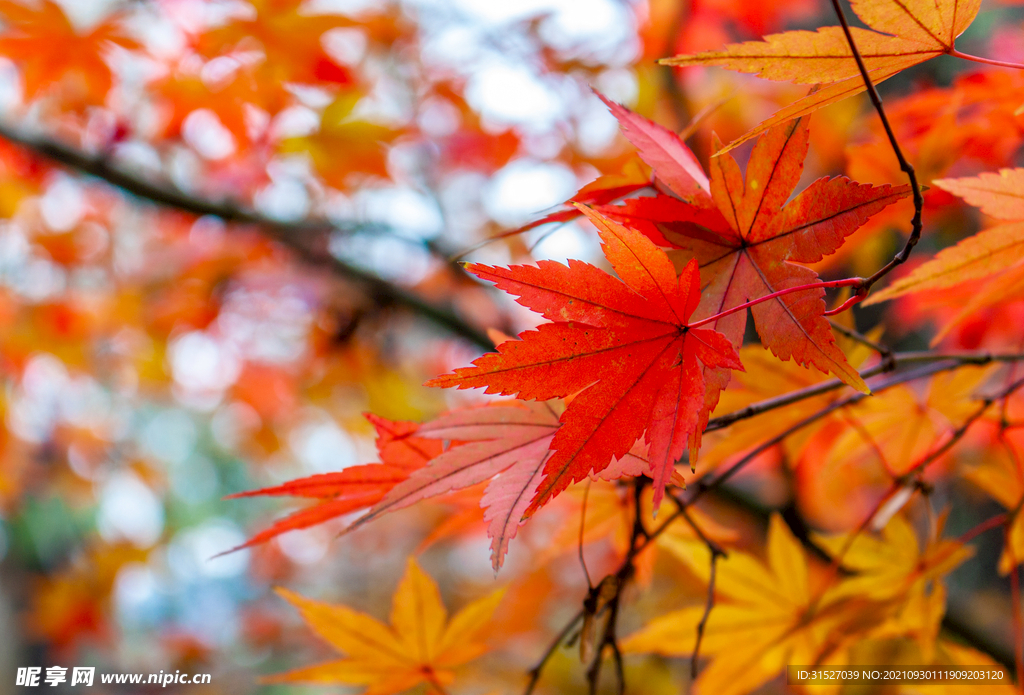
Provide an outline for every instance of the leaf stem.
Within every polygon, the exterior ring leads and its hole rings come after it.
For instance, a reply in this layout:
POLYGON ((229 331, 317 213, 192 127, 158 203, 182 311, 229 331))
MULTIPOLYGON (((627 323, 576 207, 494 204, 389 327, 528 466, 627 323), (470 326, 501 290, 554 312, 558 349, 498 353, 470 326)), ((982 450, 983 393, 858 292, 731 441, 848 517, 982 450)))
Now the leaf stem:
POLYGON ((912 231, 903 249, 888 263, 867 279, 863 286, 866 291, 896 267, 904 263, 919 240, 922 232, 923 196, 914 168, 903 154, 896 137, 887 117, 880 97, 871 79, 867 68, 854 40, 844 11, 839 0, 832 0, 832 3, 868 92, 871 101, 881 121, 901 169, 907 176, 913 192, 913 199, 915 211, 912 220, 912 231))
POLYGON ((587 581, 588 589, 592 591, 594 587, 586 562, 583 549, 586 520, 587 506, 591 484, 589 479, 584 492, 580 517, 579 535, 578 542, 578 555, 581 566, 587 581))
MULTIPOLYGON (((838 307, 824 312, 822 316, 827 317, 835 316, 844 312, 863 300, 866 296, 866 291, 859 291, 849 298, 838 307)), ((864 290, 861 286, 858 290, 864 290)))
POLYGON ((948 51, 948 55, 974 62, 1001 67, 1024 70, 1024 65, 1010 62, 996 60, 972 55, 963 53, 954 48, 948 51))
POLYGON ((784 289, 772 293, 730 308, 717 314, 695 322, 688 324, 688 328, 697 328, 753 306, 782 296, 797 292, 823 288, 846 287, 863 287, 866 281, 862 278, 846 278, 846 279, 807 284, 784 289))
POLYGON ((978 536, 987 531, 1005 524, 1008 518, 1007 513, 1000 513, 978 524, 959 536, 957 540, 960 544, 965 544, 973 540, 978 536))

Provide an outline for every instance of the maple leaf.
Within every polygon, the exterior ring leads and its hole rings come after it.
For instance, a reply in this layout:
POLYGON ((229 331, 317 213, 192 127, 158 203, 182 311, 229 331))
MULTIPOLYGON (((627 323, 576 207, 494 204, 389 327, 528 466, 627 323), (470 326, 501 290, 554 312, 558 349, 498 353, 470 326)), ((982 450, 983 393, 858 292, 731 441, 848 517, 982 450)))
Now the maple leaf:
POLYGON ((940 340, 950 328, 964 317, 988 306, 1004 301, 1024 284, 1024 264, 1021 260, 1024 249, 1024 167, 983 173, 976 177, 935 180, 935 185, 959 196, 993 218, 1007 222, 984 230, 940 251, 932 258, 879 292, 869 297, 866 306, 909 294, 942 290, 972 280, 989 279, 963 306, 958 316, 934 340, 940 340))
POLYGON ((710 189, 708 179, 694 155, 677 134, 607 98, 600 93, 595 92, 611 111, 618 121, 624 135, 637 149, 640 156, 656 173, 658 178, 669 190, 684 200, 707 199, 710 189))
POLYGON ((116 13, 84 34, 76 31, 61 7, 51 0, 43 0, 33 8, 12 0, 0 0, 0 14, 6 26, 0 38, 0 54, 9 57, 20 69, 26 99, 33 99, 56 87, 59 98, 72 105, 101 105, 112 84, 111 71, 102 57, 112 44, 129 49, 138 48, 138 44, 121 25, 121 16, 116 13))
MULTIPOLYGON (((663 64, 677 66, 718 66, 772 80, 824 86, 777 113, 732 143, 731 148, 777 125, 863 91, 866 87, 842 27, 831 26, 812 31, 792 31, 765 36, 764 40, 727 45, 724 50, 677 56, 661 60, 663 64)), ((872 82, 878 84, 905 69, 945 53, 955 54, 954 41, 968 27, 978 13, 981 0, 851 0, 854 13, 872 29, 851 28, 851 33, 872 82)))
MULTIPOLYGON (((695 683, 695 691, 731 694, 749 692, 781 672, 789 664, 845 663, 848 648, 863 638, 913 634, 933 644, 945 603, 921 600, 935 580, 949 572, 972 554, 959 542, 934 540, 921 549, 908 523, 898 516, 889 522, 881 539, 859 536, 842 559, 855 574, 830 587, 822 586, 822 576, 814 573, 803 549, 778 514, 770 518, 767 545, 767 563, 735 549, 717 563, 715 587, 716 603, 708 617, 701 652, 712 660, 695 683)), ((637 653, 653 652, 669 656, 692 654, 698 625, 705 610, 703 603, 661 616, 622 642, 623 651, 637 653)), ((710 579, 710 553, 706 546, 695 546, 676 556, 705 583, 710 579)), ((847 536, 832 536, 819 539, 836 554, 846 546, 847 536)), ((937 601, 943 601, 944 593, 936 590, 937 601)), ((942 531, 939 523, 934 538, 942 531)))
POLYGON ((1024 515, 1021 511, 1024 500, 1024 440, 1019 429, 1004 430, 993 438, 993 445, 979 464, 967 467, 961 475, 984 491, 1010 512, 1011 518, 1006 530, 1004 548, 998 563, 998 570, 1001 575, 1006 575, 1024 560, 1024 515))
POLYGON ((341 92, 322 112, 319 131, 306 136, 289 138, 281 142, 281 152, 286 154, 307 153, 324 181, 337 188, 343 189, 351 186, 350 174, 357 172, 387 177, 387 153, 385 144, 397 137, 399 132, 385 126, 353 116, 353 110, 363 95, 353 89, 341 92))
POLYGON ((223 126, 241 143, 250 141, 246 115, 247 105, 259 105, 275 111, 260 94, 256 84, 250 79, 238 74, 226 84, 207 85, 198 74, 191 74, 175 71, 150 84, 152 95, 158 96, 163 125, 163 136, 168 137, 179 137, 186 118, 196 110, 205 108, 214 112, 223 126))
MULTIPOLYGON (((848 237, 873 214, 911 193, 909 186, 874 186, 855 183, 844 177, 818 179, 788 203, 801 174, 808 145, 808 122, 804 119, 771 130, 758 140, 750 157, 745 179, 733 157, 726 153, 712 158, 709 195, 699 189, 689 203, 667 196, 633 199, 620 206, 603 206, 599 211, 638 229, 660 245, 675 248, 668 254, 681 262, 697 259, 703 280, 701 303, 694 316, 709 317, 779 290, 815 283, 819 275, 800 263, 813 263, 836 251, 848 237)), ((866 392, 866 385, 837 346, 824 312, 824 288, 814 288, 785 295, 750 307, 762 343, 782 360, 791 360, 832 373, 851 386, 866 392)), ((710 325, 739 347, 746 325, 746 310, 720 318, 710 325)), ((728 371, 705 369, 708 391, 702 417, 705 423, 729 377, 728 371)), ((671 163, 655 169, 659 179, 671 163)), ((629 115, 622 106, 615 113, 629 115)), ((623 126, 632 128, 632 119, 623 126)), ((661 137, 673 136, 667 130, 661 137)))
POLYGON ((922 393, 905 386, 897 386, 844 409, 843 418, 847 426, 836 429, 826 446, 816 448, 812 458, 817 469, 839 470, 845 466, 860 466, 864 460, 877 460, 891 477, 903 475, 934 451, 977 410, 977 395, 980 387, 994 373, 990 367, 962 369, 933 376, 928 383, 927 391, 922 393))
POLYGON ((284 89, 286 83, 349 84, 354 80, 348 69, 334 62, 322 47, 320 37, 328 30, 352 25, 354 21, 337 14, 312 14, 304 11, 304 0, 248 0, 254 11, 252 18, 238 18, 201 36, 198 47, 205 55, 214 57, 225 51, 258 48, 265 54, 260 67, 259 83, 266 89, 284 89))
POLYGON ((303 618, 319 636, 346 656, 341 659, 268 677, 265 682, 294 682, 339 683, 367 687, 362 695, 390 695, 427 683, 442 691, 441 686, 454 680, 452 669, 476 658, 487 651, 481 635, 504 594, 503 590, 496 591, 467 605, 449 620, 436 583, 410 556, 405 572, 394 595, 389 626, 370 616, 345 606, 314 601, 282 589, 276 591, 298 609, 303 618))
POLYGON ((926 544, 920 543, 912 525, 904 516, 897 514, 890 519, 878 537, 859 532, 851 543, 850 534, 814 534, 813 541, 834 557, 840 557, 842 565, 852 573, 831 590, 833 595, 864 596, 875 599, 888 599, 904 593, 948 573, 972 555, 972 549, 957 541, 940 538, 943 524, 939 523, 926 544))
POLYGON ((689 445, 694 454, 700 442, 698 415, 705 394, 701 365, 743 369, 734 348, 719 332, 689 326, 688 321, 700 301, 698 264, 690 263, 678 277, 666 254, 641 234, 584 208, 602 238, 604 252, 620 280, 589 264, 572 260, 568 266, 544 260, 533 266, 493 267, 475 264, 467 269, 517 297, 517 301, 552 321, 498 346, 498 352, 486 354, 471 366, 429 381, 430 386, 467 388, 486 387, 486 392, 517 396, 524 400, 544 400, 577 394, 560 418, 562 425, 549 446, 555 451, 543 468, 544 477, 524 516, 528 516, 570 484, 607 467, 613 459, 622 459, 645 432, 655 484, 656 507, 674 465, 689 445))
MULTIPOLYGON (((750 555, 734 550, 717 563, 715 589, 718 598, 706 624, 701 651, 712 660, 695 683, 695 691, 728 695, 748 692, 772 678, 789 664, 816 664, 834 650, 833 638, 858 619, 857 614, 827 601, 814 604, 808 563, 802 548, 777 514, 770 519, 767 545, 767 565, 750 555)), ((662 615, 623 641, 620 647, 627 653, 657 653, 668 656, 682 656, 692 653, 704 608, 703 603, 662 615)), ((679 557, 703 582, 709 581, 710 551, 698 545, 679 557)))
POLYGON ((843 597, 884 602, 887 608, 882 614, 882 620, 868 631, 868 637, 875 639, 909 636, 915 637, 926 661, 932 661, 946 602, 946 590, 941 578, 973 556, 973 549, 956 540, 941 539, 947 516, 941 515, 924 544, 920 543, 913 527, 903 515, 896 513, 877 537, 861 532, 851 539, 849 534, 813 535, 814 542, 839 561, 850 574, 829 590, 827 597, 833 600, 843 597))
MULTIPOLYGON (((418 427, 416 435, 422 438, 455 441, 455 445, 429 462, 393 488, 350 528, 355 528, 385 513, 407 507, 422 500, 490 481, 480 502, 485 511, 492 552, 492 564, 496 572, 501 567, 511 539, 515 537, 524 515, 540 484, 545 463, 552 453, 549 447, 560 426, 558 415, 548 402, 483 406, 449 413, 418 427)), ((603 477, 650 474, 649 463, 635 445, 621 460, 600 472, 603 477)))
POLYGON ((295 512, 279 520, 230 552, 262 543, 288 531, 306 528, 370 507, 380 501, 386 493, 441 452, 441 442, 417 436, 418 422, 395 422, 369 413, 365 416, 376 428, 378 435, 376 442, 381 462, 350 467, 338 472, 319 474, 290 481, 281 485, 229 495, 228 499, 258 496, 289 496, 317 499, 318 503, 295 512))

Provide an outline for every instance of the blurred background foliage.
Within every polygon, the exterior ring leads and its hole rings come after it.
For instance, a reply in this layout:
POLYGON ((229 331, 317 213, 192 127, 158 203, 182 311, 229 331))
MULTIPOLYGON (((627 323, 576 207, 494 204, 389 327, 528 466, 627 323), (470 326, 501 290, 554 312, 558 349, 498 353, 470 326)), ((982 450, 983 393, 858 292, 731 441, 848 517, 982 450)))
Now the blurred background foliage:
MULTIPOLYGON (((343 521, 283 535, 268 543, 221 556, 287 510, 279 500, 223 500, 225 495, 376 460, 373 429, 360 413, 417 421, 478 397, 423 389, 424 380, 467 361, 482 350, 458 325, 513 333, 536 324, 537 317, 463 275, 454 257, 507 265, 543 258, 601 261, 596 237, 581 223, 549 224, 508 236, 600 175, 648 176, 592 87, 677 131, 697 118, 690 143, 706 162, 713 132, 729 142, 803 91, 718 70, 670 70, 654 60, 785 29, 834 23, 826 2, 743 0, 308 0, 1 0, 0 5, 0 111, 5 132, 60 141, 79 153, 229 214, 204 214, 149 201, 0 139, 0 517, 0 693, 13 692, 14 666, 94 665, 105 671, 212 672, 207 692, 252 692, 258 677, 329 655, 270 588, 280 584, 317 599, 344 602, 383 618, 408 554, 419 551, 451 607, 494 586, 479 508, 457 496, 403 511, 335 541, 343 521), (401 299, 404 291, 458 319, 454 332, 401 299)), ((1024 77, 939 58, 884 84, 890 113, 924 181, 1020 163, 1024 77)), ((482 659, 458 692, 516 689, 560 618, 577 605, 583 581, 575 553, 581 495, 571 491, 546 510, 518 539, 498 580, 511 585, 493 640, 504 656, 482 659)), ((857 474, 828 489, 807 487, 787 473, 783 451, 767 456, 738 481, 735 500, 712 501, 708 511, 756 546, 765 522, 755 511, 795 504, 817 527, 846 528, 870 503, 845 494, 857 474)), ((849 100, 815 115, 806 181, 831 172, 874 183, 902 182, 894 160, 863 100, 849 100)), ((980 546, 981 568, 960 570, 955 591, 996 647, 1008 641, 1005 585, 991 578, 999 541, 980 546)), ((988 2, 962 44, 1001 60, 1024 61, 1024 24, 1014 3, 988 2)), ((613 487, 590 492, 586 550, 595 577, 622 554, 624 501, 613 487)), ((823 271, 869 272, 900 245, 908 209, 895 205, 858 233, 857 253, 830 258, 823 271)), ((955 347, 1005 347, 1024 316, 1019 302, 960 323, 946 339, 955 347)), ((887 327, 896 345, 924 346, 954 307, 907 299, 887 327)), ((660 558, 636 612, 662 610, 700 587, 677 562, 660 558)), ((927 199, 932 248, 963 235, 964 209, 934 187, 927 199)), ((677 692, 682 663, 633 657, 626 667, 646 693, 677 692)), ((939 492, 966 505, 950 523, 961 530, 999 509, 979 493, 952 487, 939 492)), ((560 654, 549 671, 552 691, 583 689, 578 664, 560 654)), ((858 319, 868 329, 882 314, 865 310, 858 319)), ((300 692, 303 687, 274 685, 265 692, 300 692)))

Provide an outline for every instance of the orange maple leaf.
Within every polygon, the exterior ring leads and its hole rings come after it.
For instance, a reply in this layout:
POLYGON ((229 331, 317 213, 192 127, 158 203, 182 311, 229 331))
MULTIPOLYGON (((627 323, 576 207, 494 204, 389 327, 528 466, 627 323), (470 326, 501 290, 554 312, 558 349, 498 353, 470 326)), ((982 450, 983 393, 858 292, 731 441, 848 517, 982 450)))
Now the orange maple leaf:
POLYGON ((1024 287, 1024 264, 1021 260, 1024 249, 1024 167, 983 173, 976 177, 935 180, 935 185, 959 196, 988 215, 1005 222, 982 231, 938 252, 934 257, 868 299, 865 304, 870 305, 912 293, 940 291, 972 280, 988 279, 986 283, 970 298, 950 324, 937 335, 934 342, 942 339, 951 327, 967 316, 989 306, 1007 301, 1009 296, 1020 297, 1024 287))
POLYGON ((120 23, 120 15, 113 15, 86 33, 78 33, 59 5, 51 0, 43 0, 34 7, 28 7, 13 0, 0 0, 0 13, 6 26, 0 38, 0 53, 10 58, 20 69, 26 99, 31 100, 50 90, 55 91, 66 105, 94 105, 103 103, 112 83, 111 71, 102 57, 113 43, 132 50, 139 44, 130 37, 120 23))
MULTIPOLYGON (((792 31, 765 36, 764 40, 727 45, 724 50, 677 56, 662 60, 663 64, 677 66, 719 66, 772 80, 825 86, 777 113, 730 144, 731 148, 781 123, 811 113, 819 108, 864 91, 866 87, 842 27, 830 26, 813 31, 792 31)), ((871 30, 851 28, 852 36, 873 83, 877 84, 907 68, 943 54, 961 55, 954 48, 955 39, 966 30, 978 13, 981 0, 852 0, 853 11, 871 30)))
POLYGON ((605 255, 622 281, 589 264, 571 260, 569 266, 543 260, 536 266, 493 267, 475 264, 468 270, 520 298, 516 301, 553 321, 498 346, 498 352, 484 355, 471 366, 429 381, 430 386, 469 388, 478 387, 527 400, 544 400, 577 394, 560 419, 563 424, 549 446, 555 452, 544 466, 544 478, 524 516, 529 516, 570 484, 605 468, 628 453, 638 438, 646 433, 657 507, 674 464, 688 448, 694 455, 701 439, 698 417, 704 398, 703 366, 743 369, 729 340, 715 331, 690 326, 689 320, 700 300, 697 262, 689 263, 678 278, 668 257, 647 238, 591 210, 582 208, 599 230, 605 255))
POLYGON ((322 83, 351 84, 353 77, 347 68, 336 63, 323 49, 320 38, 327 30, 353 25, 352 20, 337 14, 310 14, 304 11, 305 0, 248 0, 254 11, 252 18, 238 18, 203 35, 199 42, 200 52, 212 57, 231 50, 258 49, 265 55, 260 65, 259 82, 265 89, 284 89, 286 83, 322 83))
POLYGON ((322 113, 319 131, 306 136, 289 138, 281 143, 281 151, 286 154, 305 153, 309 155, 318 172, 326 183, 340 189, 350 188, 352 183, 350 175, 356 172, 388 177, 386 144, 398 136, 400 132, 386 126, 353 116, 353 110, 363 95, 354 90, 342 91, 322 113))

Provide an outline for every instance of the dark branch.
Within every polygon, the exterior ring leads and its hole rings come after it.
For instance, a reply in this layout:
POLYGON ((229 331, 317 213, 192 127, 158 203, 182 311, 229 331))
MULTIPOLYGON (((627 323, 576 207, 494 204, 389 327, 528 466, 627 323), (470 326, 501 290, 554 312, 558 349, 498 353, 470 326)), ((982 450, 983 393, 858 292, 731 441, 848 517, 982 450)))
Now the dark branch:
POLYGON ((699 659, 700 649, 707 623, 714 605, 717 562, 722 553, 709 546, 712 550, 710 556, 710 569, 705 608, 704 612, 697 626, 697 633, 693 653, 691 659, 691 680, 696 681, 699 670, 699 659))
MULTIPOLYGON (((995 362, 1015 362, 1024 361, 1024 353, 1002 353, 962 351, 940 352, 928 352, 913 351, 892 353, 878 365, 860 371, 860 376, 865 379, 891 371, 895 366, 934 362, 948 362, 940 371, 945 371, 963 366, 981 366, 995 362)), ((719 430, 737 422, 841 388, 845 384, 837 379, 832 379, 821 383, 762 401, 733 412, 711 419, 705 431, 709 432, 719 430)))
POLYGON ((529 678, 528 683, 524 691, 524 695, 531 695, 536 687, 542 672, 547 663, 561 645, 569 636, 578 623, 584 618, 585 611, 581 608, 565 625, 552 641, 541 658, 533 668, 528 672, 529 678))
POLYGON ((205 200, 168 186, 150 182, 111 164, 105 157, 92 156, 77 149, 52 139, 26 135, 5 124, 0 124, 0 137, 65 166, 100 179, 136 197, 196 216, 213 216, 228 222, 255 226, 266 235, 289 249, 304 262, 361 285, 372 300, 379 305, 400 306, 485 349, 491 349, 493 344, 483 331, 465 321, 448 308, 431 303, 413 292, 393 284, 373 273, 349 264, 333 255, 317 239, 336 228, 327 222, 284 223, 228 203, 205 200))
POLYGON ((717 562, 720 557, 727 557, 726 552, 704 532, 687 511, 687 504, 675 495, 670 495, 671 499, 675 502, 678 512, 708 549, 710 557, 710 568, 705 607, 702 617, 697 626, 697 632, 694 649, 691 658, 691 681, 695 681, 698 675, 700 649, 707 623, 714 605, 714 593, 716 580, 717 562))
MULTIPOLYGON (((833 402, 790 426, 780 433, 755 448, 712 481, 706 483, 702 478, 698 483, 697 490, 685 505, 690 506, 708 492, 719 487, 763 453, 779 444, 791 435, 836 411, 859 402, 869 396, 859 392, 833 402)), ((907 382, 926 377, 945 371, 958 368, 960 363, 950 361, 931 364, 903 374, 895 375, 874 387, 873 393, 877 393, 907 382)))
POLYGON ((877 352, 881 357, 884 364, 888 363, 891 368, 895 368, 895 363, 893 360, 893 351, 888 347, 878 342, 872 340, 858 331, 849 328, 835 321, 830 319, 829 322, 833 330, 856 342, 861 344, 877 352))
POLYGON ((912 231, 903 249, 888 263, 864 281, 861 290, 866 293, 879 280, 908 259, 911 252, 918 242, 922 231, 923 196, 914 168, 903 154, 885 112, 882 102, 854 40, 846 17, 839 0, 831 0, 873 105, 878 114, 901 169, 907 176, 912 189, 915 211, 912 220, 912 231))

